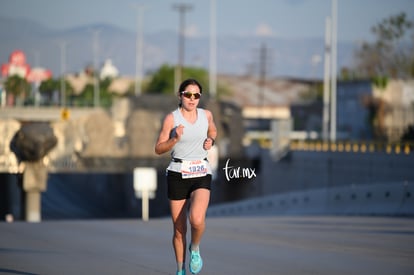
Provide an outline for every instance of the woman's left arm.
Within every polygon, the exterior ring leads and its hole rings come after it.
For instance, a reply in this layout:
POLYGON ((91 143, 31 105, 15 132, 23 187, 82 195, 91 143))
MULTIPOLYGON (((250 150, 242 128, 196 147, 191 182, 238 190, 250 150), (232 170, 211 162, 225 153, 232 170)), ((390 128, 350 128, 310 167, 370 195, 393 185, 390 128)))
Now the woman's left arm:
POLYGON ((210 111, 206 110, 205 110, 208 122, 207 138, 206 139, 204 143, 204 149, 207 150, 208 150, 214 145, 216 137, 217 137, 217 130, 212 113, 210 111))

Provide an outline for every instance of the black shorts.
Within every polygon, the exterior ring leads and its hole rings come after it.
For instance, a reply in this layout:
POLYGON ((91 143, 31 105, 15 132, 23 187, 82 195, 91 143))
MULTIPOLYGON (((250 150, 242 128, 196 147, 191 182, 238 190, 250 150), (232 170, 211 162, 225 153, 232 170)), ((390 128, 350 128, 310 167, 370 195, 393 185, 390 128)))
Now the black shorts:
POLYGON ((206 176, 202 177, 183 179, 181 173, 176 172, 167 170, 168 199, 173 200, 177 200, 188 199, 193 191, 200 188, 204 188, 210 190, 211 190, 211 183, 212 177, 209 173, 206 176))

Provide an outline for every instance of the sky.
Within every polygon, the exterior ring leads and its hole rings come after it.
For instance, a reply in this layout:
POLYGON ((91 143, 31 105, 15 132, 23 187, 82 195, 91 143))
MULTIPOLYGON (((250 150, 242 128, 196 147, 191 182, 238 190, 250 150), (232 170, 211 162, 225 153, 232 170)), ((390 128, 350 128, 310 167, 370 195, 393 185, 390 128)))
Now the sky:
MULTIPOLYGON (((210 32, 210 10, 211 0, 88 0, 0 0, 0 17, 14 17, 32 20, 54 30, 62 30, 92 24, 101 23, 110 24, 131 31, 136 31, 138 23, 138 9, 143 11, 142 24, 144 33, 148 34, 160 31, 169 30, 177 31, 179 27, 179 10, 173 7, 178 4, 185 4, 192 8, 185 12, 185 17, 186 34, 193 36, 208 36, 210 32)), ((217 35, 252 35, 271 36, 285 38, 293 38, 324 37, 326 17, 331 14, 332 0, 215 0, 216 12, 217 35)), ((371 40, 373 38, 370 28, 384 19, 405 11, 410 20, 414 20, 414 1, 410 0, 338 0, 338 40, 355 42, 371 40)))

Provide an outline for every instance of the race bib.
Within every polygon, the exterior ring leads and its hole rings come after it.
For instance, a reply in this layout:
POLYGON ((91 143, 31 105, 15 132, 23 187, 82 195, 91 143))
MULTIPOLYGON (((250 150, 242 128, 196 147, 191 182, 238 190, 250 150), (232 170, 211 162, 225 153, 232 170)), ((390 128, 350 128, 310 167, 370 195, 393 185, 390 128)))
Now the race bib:
POLYGON ((181 171, 182 177, 183 179, 190 178, 202 177, 207 175, 207 162, 204 160, 192 160, 194 161, 183 160, 181 164, 181 171))

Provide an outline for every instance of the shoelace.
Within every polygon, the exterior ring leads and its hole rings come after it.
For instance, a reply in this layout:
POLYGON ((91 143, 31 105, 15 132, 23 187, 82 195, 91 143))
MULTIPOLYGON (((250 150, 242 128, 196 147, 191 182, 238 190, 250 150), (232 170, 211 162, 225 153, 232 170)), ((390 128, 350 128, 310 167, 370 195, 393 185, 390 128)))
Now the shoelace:
POLYGON ((198 263, 200 261, 200 257, 199 252, 193 251, 191 253, 191 260, 198 263))

